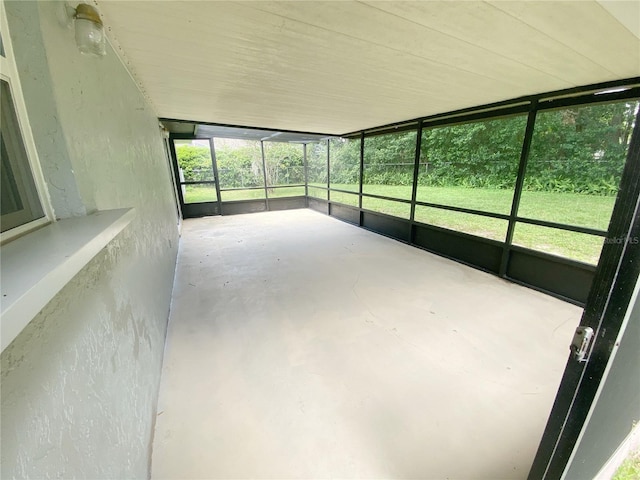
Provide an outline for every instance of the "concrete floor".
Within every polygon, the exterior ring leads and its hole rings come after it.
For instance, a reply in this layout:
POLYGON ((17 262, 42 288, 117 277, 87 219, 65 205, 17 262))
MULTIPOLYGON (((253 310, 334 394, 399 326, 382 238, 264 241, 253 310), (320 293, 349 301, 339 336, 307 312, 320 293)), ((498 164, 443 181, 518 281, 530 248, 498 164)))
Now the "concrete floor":
POLYGON ((580 319, 580 308, 309 210, 185 220, 183 229, 164 364, 152 461, 152 479, 240 478, 432 478, 487 479, 526 478, 563 372, 572 334, 580 319))

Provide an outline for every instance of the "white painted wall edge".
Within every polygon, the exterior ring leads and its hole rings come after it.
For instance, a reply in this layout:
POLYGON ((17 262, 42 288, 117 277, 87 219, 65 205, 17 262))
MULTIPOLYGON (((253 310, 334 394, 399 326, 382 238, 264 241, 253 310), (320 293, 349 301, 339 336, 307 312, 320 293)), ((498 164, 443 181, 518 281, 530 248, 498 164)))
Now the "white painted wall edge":
POLYGON ((100 211, 91 215, 60 220, 3 246, 0 252, 0 271, 1 277, 0 342, 2 351, 8 346, 50 300, 93 258, 119 233, 135 218, 135 210, 130 208, 100 211))

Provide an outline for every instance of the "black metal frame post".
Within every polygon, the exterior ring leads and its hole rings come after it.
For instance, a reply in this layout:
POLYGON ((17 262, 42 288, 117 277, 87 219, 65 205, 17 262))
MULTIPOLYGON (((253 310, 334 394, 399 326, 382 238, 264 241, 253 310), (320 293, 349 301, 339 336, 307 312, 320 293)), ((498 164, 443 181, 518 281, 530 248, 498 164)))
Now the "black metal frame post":
MULTIPOLYGON (((326 140, 327 144, 327 155, 326 159, 327 175, 327 200, 329 203, 331 199, 330 190, 330 140, 328 139, 326 140)), ((330 204, 329 206, 329 212, 330 210, 330 204)))
POLYGON ((175 149, 175 143, 173 134, 170 134, 169 141, 169 148, 172 160, 173 165, 176 184, 180 205, 181 211, 184 211, 184 197, 182 191, 182 182, 180 176, 179 166, 177 158, 177 153, 175 149))
POLYGON ((528 477, 530 480, 545 479, 559 479, 562 475, 585 422, 603 377, 640 273, 640 161, 640 112, 638 112, 616 201, 609 227, 608 234, 580 325, 593 328, 595 333, 586 362, 578 362, 570 356, 548 421, 528 477))
POLYGON ((305 190, 305 203, 308 208, 308 170, 307 149, 307 144, 303 142, 303 162, 304 168, 305 190))
POLYGON ((359 208, 362 208, 362 196, 363 192, 364 172, 364 151, 365 135, 363 130, 360 134, 360 155, 359 162, 360 160, 359 169, 359 208))
POLYGON ((498 276, 505 277, 507 271, 509 259, 509 253, 511 248, 523 186, 534 129, 538 103, 535 99, 531 103, 526 126, 522 149, 519 161, 519 167, 516 180, 506 237, 504 243, 504 248, 498 276))
POLYGON ((216 152, 215 149, 214 139, 213 137, 209 139, 211 156, 213 172, 214 176, 218 207, 220 212, 222 212, 222 204, 220 187, 219 182, 219 176, 217 166, 216 152))
POLYGON ((269 208, 269 202, 267 182, 266 163, 265 156, 264 141, 260 139, 261 152, 263 171, 263 175, 264 187, 265 199, 266 209, 268 212, 269 208))
POLYGON ((423 121, 421 120, 418 124, 416 142, 416 149, 414 159, 414 164, 413 179, 411 200, 410 221, 410 240, 413 241, 413 226, 415 219, 415 214, 417 195, 419 173, 419 169, 421 154, 421 147, 423 128, 423 121))
POLYGON ((360 141, 359 176, 358 206, 360 211, 359 218, 359 225, 362 226, 363 224, 362 205, 363 207, 363 193, 364 171, 364 154, 365 134, 363 130, 360 134, 360 141))
POLYGON ((173 143, 168 133, 165 129, 163 132, 163 143, 173 184, 174 199, 176 203, 176 212, 178 219, 178 223, 182 222, 183 217, 180 199, 178 192, 179 187, 179 183, 175 176, 175 170, 173 158, 171 152, 171 148, 170 144, 173 143))

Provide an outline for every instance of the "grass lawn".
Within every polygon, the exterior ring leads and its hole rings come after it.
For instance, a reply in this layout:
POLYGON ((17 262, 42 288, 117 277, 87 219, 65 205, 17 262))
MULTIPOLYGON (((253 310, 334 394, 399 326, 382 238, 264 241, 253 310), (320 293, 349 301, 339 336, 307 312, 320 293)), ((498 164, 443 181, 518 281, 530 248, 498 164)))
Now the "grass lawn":
MULTIPOLYGON (((544 192, 523 192, 518 216, 606 230, 615 201, 614 197, 595 196, 576 194, 544 192)), ((584 234, 519 223, 514 234, 513 244, 593 264, 597 263, 603 243, 603 238, 584 234)), ((512 192, 507 190, 462 188, 458 187, 418 187, 417 197, 419 201, 480 210, 496 213, 509 214, 512 200, 512 192)), ((504 241, 507 229, 507 221, 427 207, 416 206, 417 221, 497 240, 504 241)), ((363 208, 409 219, 409 206, 403 203, 364 197, 363 208)), ((397 198, 410 198, 410 186, 369 185, 363 188, 366 193, 397 198)), ((357 206, 358 196, 331 191, 331 200, 357 206)), ((357 185, 332 184, 333 188, 357 192, 357 185)), ((322 198, 323 190, 310 190, 310 195, 317 195, 322 198)))
POLYGON ((612 480, 637 480, 640 476, 640 449, 637 452, 631 453, 627 459, 621 465, 612 478, 612 480))
MULTIPOLYGON (((607 229, 609 220, 615 199, 614 197, 595 196, 579 194, 543 192, 523 192, 518 216, 605 230, 607 229)), ((430 187, 418 186, 417 201, 434 203, 509 215, 512 201, 512 191, 506 190, 453 187, 430 187)), ((411 196, 411 187, 405 186, 373 185, 364 185, 364 193, 409 200, 411 196)), ((357 185, 332 184, 332 188, 348 190, 357 192, 357 185)), ((334 198, 337 192, 332 192, 331 197, 334 198)))
MULTIPOLYGON (((184 196, 185 203, 190 203, 213 202, 217 201, 215 187, 211 185, 185 185, 184 196)), ((253 200, 265 198, 264 189, 256 189, 254 190, 243 190, 221 191, 221 201, 253 200)), ((276 198, 296 196, 304 196, 305 192, 304 187, 285 187, 281 188, 270 189, 268 194, 270 198, 276 198)))
POLYGON ((183 190, 182 191, 185 203, 190 203, 213 202, 217 201, 217 193, 214 185, 210 184, 206 185, 182 185, 183 190))
MULTIPOLYGON (((606 230, 616 198, 564 193, 538 192, 523 192, 518 216, 606 230)), ((514 233, 513 244, 593 264, 597 263, 603 243, 603 238, 584 234, 519 223, 514 233)), ((512 192, 507 190, 479 189, 456 187, 429 187, 419 186, 416 197, 420 201, 473 209, 496 213, 509 214, 512 200, 512 192)), ((500 241, 504 241, 507 229, 507 221, 498 219, 422 206, 417 206, 415 217, 417 221, 500 241)), ((410 206, 406 203, 363 197, 363 208, 409 219, 410 206)), ((185 185, 185 199, 186 203, 194 203, 217 200, 215 187, 207 185, 185 185)), ((397 198, 410 198, 412 188, 405 186, 367 185, 363 187, 366 193, 397 198)), ((264 189, 251 190, 221 191, 222 201, 248 200, 264 198, 264 189)), ((269 197, 273 198, 304 195, 304 187, 287 187, 269 190, 269 197)), ((358 195, 353 194, 331 191, 331 201, 358 207, 358 195)), ((321 185, 309 184, 309 195, 326 199, 326 191, 311 187, 321 185)), ((357 192, 358 185, 331 184, 333 188, 357 192)))

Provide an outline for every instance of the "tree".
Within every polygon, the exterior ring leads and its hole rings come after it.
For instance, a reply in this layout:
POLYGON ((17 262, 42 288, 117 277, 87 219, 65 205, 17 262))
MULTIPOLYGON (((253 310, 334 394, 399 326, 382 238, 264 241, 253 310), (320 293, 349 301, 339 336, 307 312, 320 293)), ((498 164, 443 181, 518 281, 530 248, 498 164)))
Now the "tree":
MULTIPOLYGON (((615 195, 624 166, 638 101, 625 101, 614 103, 572 107, 542 111, 537 114, 524 185, 527 190, 566 192, 600 195, 615 195)), ((520 159, 527 119, 526 114, 423 129, 418 180, 420 185, 507 189, 514 187, 520 159)), ((368 184, 393 185, 412 185, 413 179, 416 138, 416 130, 365 137, 363 181, 368 184)), ((216 153, 220 183, 223 188, 244 188, 262 186, 264 182, 260 142, 239 141, 240 145, 225 145, 218 147, 216 153)), ((303 145, 280 142, 264 142, 267 187, 304 183, 303 145)), ((360 138, 329 140, 331 184, 359 184, 360 168, 360 138)), ((178 145, 177 149, 179 162, 187 181, 213 180, 209 148, 190 145, 178 145)), ((327 184, 327 141, 307 145, 308 177, 310 183, 327 184)))
POLYGON ((330 152, 331 182, 338 184, 359 184, 360 158, 360 139, 351 139, 339 138, 337 139, 331 139, 329 143, 330 152))
POLYGON ((179 167, 183 174, 185 181, 214 181, 211 156, 209 147, 187 144, 178 144, 176 147, 176 153, 179 167))
POLYGON ((507 118, 425 129, 421 145, 421 153, 420 184, 438 186, 455 186, 497 188, 513 188, 518 167, 526 123, 526 116, 516 116, 507 118))
POLYGON ((262 159, 259 142, 251 141, 239 141, 237 146, 227 145, 216 148, 216 157, 221 188, 248 188, 262 186, 264 182, 264 178, 262 172, 262 159))
POLYGON ((303 146, 300 144, 295 144, 280 142, 264 142, 267 185, 270 187, 282 185, 287 185, 304 184, 305 179, 304 174, 304 169, 303 146))
MULTIPOLYGON (((237 145, 226 144, 216 147, 216 157, 221 188, 250 188, 264 185, 264 179, 262 157, 260 142, 254 141, 237 141, 237 145)), ((275 186, 304 183, 304 170, 302 145, 279 142, 264 142, 267 186, 271 187, 275 186)))
POLYGON ((602 195, 615 195, 626 159, 626 155, 638 102, 619 102, 620 103, 583 106, 543 112, 537 116, 525 183, 525 189, 534 190, 569 192, 602 195))
POLYGON ((317 184, 326 185, 327 181, 327 141, 320 141, 322 142, 312 143, 307 145, 307 158, 308 182, 311 184, 317 184))

